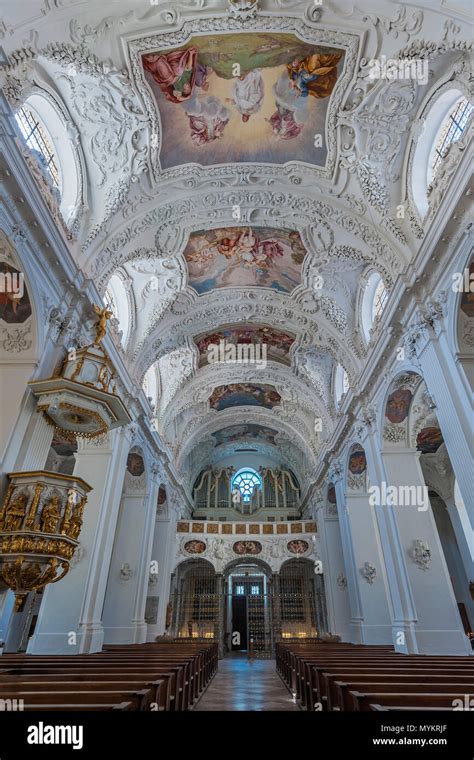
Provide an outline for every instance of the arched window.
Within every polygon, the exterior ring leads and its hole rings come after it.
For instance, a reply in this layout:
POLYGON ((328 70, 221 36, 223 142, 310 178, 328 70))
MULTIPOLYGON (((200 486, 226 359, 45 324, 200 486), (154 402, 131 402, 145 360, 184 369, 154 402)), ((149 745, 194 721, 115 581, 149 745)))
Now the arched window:
POLYGON ((121 341, 123 346, 127 343, 130 327, 130 311, 126 289, 123 280, 118 274, 114 274, 110 279, 105 292, 103 300, 105 305, 112 311, 114 318, 119 322, 119 328, 122 332, 122 337, 121 341))
POLYGON ((156 370, 155 365, 152 365, 147 371, 144 377, 142 386, 145 394, 152 405, 156 406, 158 398, 158 391, 156 370))
POLYGON ((25 141, 29 148, 37 153, 41 158, 41 162, 48 172, 54 185, 60 190, 62 185, 59 167, 59 163, 54 149, 53 142, 44 125, 30 108, 25 105, 17 110, 15 117, 25 141))
POLYGON ((412 198, 421 218, 425 217, 429 209, 429 196, 428 189, 433 181, 442 161, 443 156, 449 146, 460 138, 468 125, 473 111, 473 106, 467 99, 459 86, 447 86, 439 92, 437 97, 431 99, 421 118, 423 126, 422 132, 414 137, 414 149, 410 181, 412 198))
POLYGON ((379 318, 384 309, 388 299, 388 292, 380 275, 378 272, 372 272, 369 277, 366 284, 362 300, 361 317, 362 328, 365 340, 369 342, 371 336, 370 332, 375 320, 379 318))
POLYGON ((372 306, 372 321, 373 321, 380 316, 384 309, 388 298, 388 293, 386 289, 382 279, 380 278, 374 294, 372 306))
POLYGON ((231 482, 231 490, 239 489, 243 502, 248 503, 250 502, 255 489, 256 488, 262 489, 262 480, 256 471, 251 468, 243 468, 234 475, 231 482))
POLYGON ((342 365, 338 364, 335 371, 334 380, 334 391, 335 401, 337 406, 339 405, 342 398, 349 389, 349 382, 347 373, 342 365))
POLYGON ((83 169, 77 145, 71 136, 74 132, 75 128, 61 104, 57 103, 48 92, 33 92, 16 112, 15 116, 20 132, 29 148, 37 158, 39 165, 45 167, 44 175, 51 178, 51 187, 57 199, 61 216, 69 228, 73 225, 83 202, 83 169))
POLYGON ((431 158, 430 165, 431 176, 429 177, 429 181, 434 178, 438 167, 448 148, 453 143, 460 139, 468 123, 474 107, 465 97, 461 97, 454 105, 444 122, 437 136, 431 158))

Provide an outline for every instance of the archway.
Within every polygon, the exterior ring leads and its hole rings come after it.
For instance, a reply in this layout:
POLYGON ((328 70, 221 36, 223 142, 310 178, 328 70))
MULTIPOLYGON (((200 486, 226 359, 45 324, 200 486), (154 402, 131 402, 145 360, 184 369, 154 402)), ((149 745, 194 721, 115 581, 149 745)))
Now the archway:
POLYGON ((281 636, 282 640, 295 639, 315 639, 327 632, 327 613, 323 577, 321 573, 315 572, 315 564, 310 560, 298 557, 285 562, 280 569, 279 582, 279 613, 281 624, 281 636))
MULTIPOLYGON (((172 604, 173 617, 171 623, 171 632, 177 639, 220 639, 220 612, 223 600, 218 588, 217 577, 215 570, 212 564, 206 560, 200 558, 185 560, 177 568, 173 579, 172 604)), ((200 547, 196 546, 196 553, 200 547)))
POLYGON ((274 640, 273 619, 273 584, 271 568, 267 563, 257 558, 236 559, 228 564, 224 572, 225 586, 224 653, 247 652, 251 656, 265 657, 271 655, 274 640))

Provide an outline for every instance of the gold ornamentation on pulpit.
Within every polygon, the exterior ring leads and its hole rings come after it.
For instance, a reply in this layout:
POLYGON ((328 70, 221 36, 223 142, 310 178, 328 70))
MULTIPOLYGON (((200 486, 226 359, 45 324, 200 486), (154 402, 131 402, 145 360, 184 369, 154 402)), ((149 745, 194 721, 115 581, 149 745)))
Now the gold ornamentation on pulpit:
POLYGON ((99 345, 106 334, 107 328, 107 321, 113 316, 113 312, 109 309, 107 307, 101 308, 95 304, 93 304, 93 308, 95 312, 99 318, 96 324, 96 336, 94 341, 94 345, 99 345))
POLYGON ((79 437, 90 439, 103 435, 111 429, 130 423, 130 417, 121 399, 117 394, 114 382, 114 367, 102 344, 107 328, 107 322, 113 314, 108 308, 94 305, 94 312, 99 317, 95 325, 95 337, 94 342, 84 347, 71 350, 65 358, 57 376, 42 380, 33 381, 28 384, 38 399, 38 411, 43 413, 47 422, 56 428, 59 434, 70 440, 79 437))
POLYGON ((60 580, 69 571, 69 564, 77 547, 83 520, 83 514, 90 486, 80 478, 44 471, 9 473, 10 484, 0 511, 0 578, 16 594, 15 610, 21 610, 28 593, 60 580))

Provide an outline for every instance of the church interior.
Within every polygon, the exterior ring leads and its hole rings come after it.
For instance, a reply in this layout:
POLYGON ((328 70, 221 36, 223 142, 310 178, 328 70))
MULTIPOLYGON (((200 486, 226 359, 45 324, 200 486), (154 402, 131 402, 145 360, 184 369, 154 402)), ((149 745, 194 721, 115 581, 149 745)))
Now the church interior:
POLYGON ((472 395, 474 380, 474 270, 471 199, 473 98, 471 85, 472 11, 468 0, 101 0, 0 0, 0 711, 245 712, 402 713, 474 710, 474 535, 472 395))

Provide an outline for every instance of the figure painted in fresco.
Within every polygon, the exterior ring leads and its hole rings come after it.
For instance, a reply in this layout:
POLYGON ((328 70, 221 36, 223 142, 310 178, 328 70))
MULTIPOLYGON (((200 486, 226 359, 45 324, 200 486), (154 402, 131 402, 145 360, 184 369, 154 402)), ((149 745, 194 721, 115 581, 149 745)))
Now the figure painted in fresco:
POLYGON ((186 104, 186 114, 189 118, 192 141, 197 145, 202 145, 207 144, 223 136, 224 130, 229 121, 230 116, 228 110, 216 96, 207 96, 203 98, 195 97, 186 104))
POLYGON ((269 444, 276 445, 275 437, 277 432, 268 428, 258 425, 247 424, 243 425, 234 425, 211 434, 215 441, 217 446, 230 443, 244 439, 249 439, 269 444))
MULTIPOLYGON (((461 303, 460 307, 463 313, 467 315, 470 319, 474 317, 474 292, 464 290, 461 299, 461 303)), ((469 268, 469 275, 470 281, 474 274, 474 262, 471 262, 469 268)))
POLYGON ((364 450, 358 450, 353 452, 352 452, 349 458, 349 470, 351 473, 356 475, 361 474, 365 471, 366 467, 366 458, 364 450))
POLYGON ((272 129, 273 134, 281 139, 288 140, 293 139, 301 133, 308 116, 308 103, 307 99, 301 98, 297 89, 295 87, 285 71, 279 78, 273 88, 275 99, 276 110, 268 121, 272 129))
POLYGON ((298 93, 303 98, 310 96, 317 98, 325 98, 329 96, 334 88, 337 78, 337 66, 341 58, 341 54, 320 54, 316 53, 308 56, 301 60, 297 59, 287 65, 288 74, 291 81, 291 85, 298 93))
POLYGON ((287 543, 287 547, 288 551, 294 554, 298 554, 300 555, 305 553, 309 549, 309 545, 307 541, 299 539, 301 540, 293 540, 287 543))
POLYGON ((162 169, 197 161, 205 165, 245 161, 253 161, 283 164, 288 161, 297 160, 321 166, 325 163, 328 149, 325 144, 315 150, 314 134, 324 133, 330 98, 343 67, 344 51, 325 45, 310 44, 289 33, 242 32, 237 34, 197 35, 184 48, 162 51, 151 50, 141 56, 145 78, 156 102, 161 126, 160 161, 162 169), (240 66, 240 75, 236 77, 235 64, 240 66), (252 124, 252 129, 241 128, 248 123, 252 124))
POLYGON ((22 282, 23 274, 6 262, 0 262, 0 319, 4 321, 8 324, 19 324, 25 322, 31 315, 32 311, 29 296, 22 282))
POLYGON ((281 396, 272 386, 266 385, 257 385, 246 383, 237 383, 216 387, 209 399, 210 407, 219 411, 237 406, 261 406, 270 409, 281 403, 281 396))
POLYGON ((184 548, 187 553, 192 554, 200 554, 206 551, 206 544, 202 541, 195 539, 185 542, 184 548))
POLYGON ((388 398, 385 413, 390 422, 397 424, 403 422, 407 416, 412 397, 412 392, 408 389, 398 389, 391 394, 388 398))
POLYGON ((417 446, 417 450, 423 453, 435 453, 444 441, 442 434, 439 428, 431 426, 421 430, 416 439, 417 446))
POLYGON ((143 458, 140 454, 133 452, 129 454, 127 460, 127 469, 130 474, 135 477, 138 477, 142 475, 145 469, 143 458))
POLYGON ((234 227, 193 233, 184 252, 189 272, 189 285, 195 288, 198 293, 208 292, 214 287, 237 286, 264 286, 289 293, 301 282, 301 268, 306 252, 297 232, 295 238, 292 231, 285 231, 261 228, 249 228, 234 227))
POLYGON ((228 99, 237 109, 241 115, 243 122, 248 122, 252 114, 256 113, 261 109, 264 97, 264 84, 260 69, 256 69, 238 77, 235 82, 232 91, 232 98, 228 99))
POLYGON ((197 48, 191 47, 183 51, 172 51, 167 53, 143 55, 143 68, 150 73, 168 100, 174 103, 179 103, 191 98, 195 87, 199 87, 206 91, 209 86, 208 79, 211 69, 199 63, 197 48))

